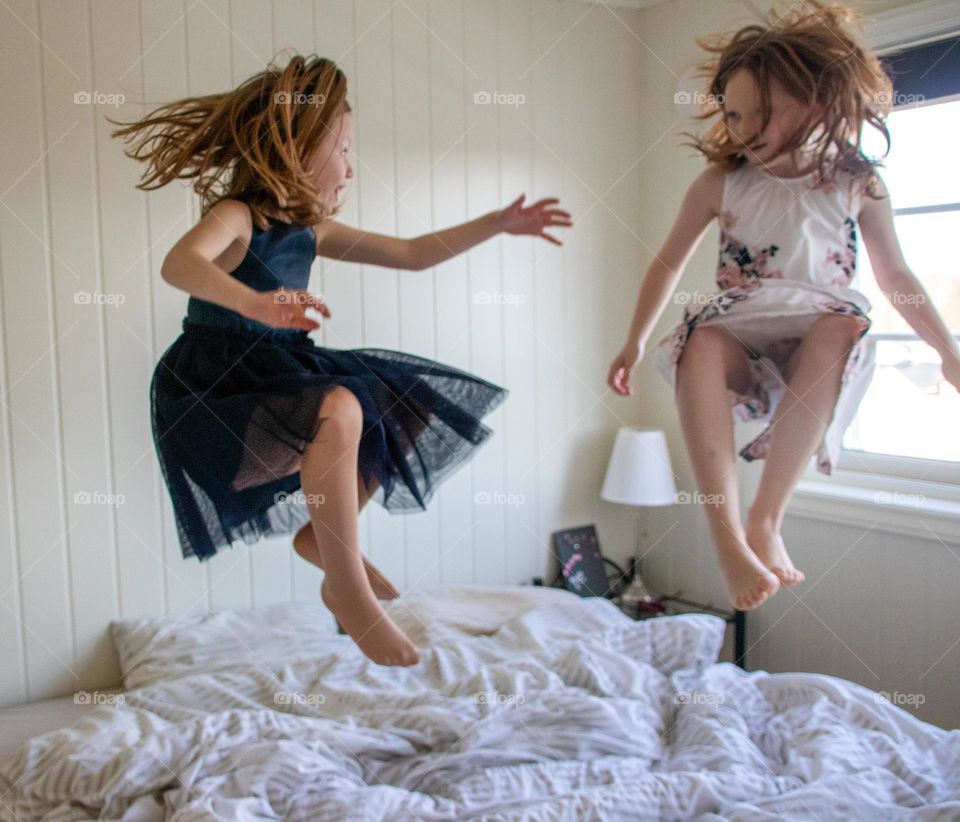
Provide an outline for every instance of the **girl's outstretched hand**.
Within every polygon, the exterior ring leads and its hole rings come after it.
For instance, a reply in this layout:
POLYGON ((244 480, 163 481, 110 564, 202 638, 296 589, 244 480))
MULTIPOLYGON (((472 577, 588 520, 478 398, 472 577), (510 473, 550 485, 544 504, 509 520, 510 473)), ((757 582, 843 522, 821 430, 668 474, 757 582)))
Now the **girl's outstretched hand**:
POLYGON ((956 357, 949 357, 942 360, 942 370, 945 380, 949 382, 960 392, 960 358, 956 357))
POLYGON ((631 371, 642 358, 645 346, 641 343, 636 345, 627 345, 616 357, 610 367, 607 382, 609 386, 617 393, 625 396, 632 395, 633 391, 630 382, 631 371))
POLYGON ((559 199, 553 198, 542 199, 527 207, 522 206, 526 195, 523 194, 507 207, 498 213, 498 220, 502 230, 515 235, 530 235, 542 237, 560 247, 561 242, 544 230, 552 226, 572 226, 571 214, 563 210, 549 207, 559 202, 559 199))
POLYGON ((243 304, 238 310, 244 316, 276 328, 291 328, 311 331, 320 327, 320 323, 305 314, 306 309, 312 307, 328 318, 332 316, 330 310, 320 297, 305 290, 280 288, 276 290, 261 292, 254 292, 248 295, 243 304))

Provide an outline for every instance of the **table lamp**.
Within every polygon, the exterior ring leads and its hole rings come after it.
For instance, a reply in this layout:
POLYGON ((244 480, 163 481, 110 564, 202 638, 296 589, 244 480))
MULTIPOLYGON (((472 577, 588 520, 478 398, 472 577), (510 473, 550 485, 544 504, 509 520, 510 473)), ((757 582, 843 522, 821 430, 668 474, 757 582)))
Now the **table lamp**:
POLYGON ((621 596, 621 605, 636 608, 656 600, 656 596, 646 588, 640 575, 640 506, 670 505, 676 502, 676 491, 673 472, 664 431, 621 426, 617 433, 600 496, 606 501, 636 506, 633 580, 621 596))

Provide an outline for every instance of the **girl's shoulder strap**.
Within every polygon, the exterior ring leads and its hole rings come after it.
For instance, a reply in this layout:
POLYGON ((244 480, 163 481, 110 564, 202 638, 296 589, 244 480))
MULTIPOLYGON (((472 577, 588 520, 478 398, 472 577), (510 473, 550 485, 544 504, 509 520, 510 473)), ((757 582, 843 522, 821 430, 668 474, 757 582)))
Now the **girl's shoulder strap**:
POLYGON ((749 184, 749 173, 751 168, 747 163, 737 168, 724 172, 722 178, 721 201, 721 210, 726 210, 728 205, 742 190, 744 185, 749 184))
POLYGON ((267 222, 266 227, 262 228, 258 226, 253 208, 251 204, 251 196, 243 192, 232 195, 233 198, 245 204, 250 212, 252 225, 252 231, 254 235, 260 234, 270 230, 274 225, 283 224, 283 221, 269 214, 264 213, 264 217, 267 222))

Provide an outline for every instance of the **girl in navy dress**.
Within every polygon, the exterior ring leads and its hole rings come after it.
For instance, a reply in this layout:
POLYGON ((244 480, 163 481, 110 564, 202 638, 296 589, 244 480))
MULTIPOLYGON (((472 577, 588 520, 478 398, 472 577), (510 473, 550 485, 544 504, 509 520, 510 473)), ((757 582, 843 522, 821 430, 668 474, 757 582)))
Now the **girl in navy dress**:
POLYGON ((371 497, 392 513, 423 510, 440 483, 474 454, 493 432, 480 421, 503 401, 508 391, 471 374, 425 358, 383 349, 341 350, 316 346, 307 334, 320 325, 306 310, 332 316, 324 301, 306 290, 314 256, 416 270, 436 265, 500 233, 539 236, 560 245, 545 229, 573 224, 551 198, 525 207, 523 195, 504 209, 442 231, 407 240, 356 230, 333 220, 340 195, 354 173, 347 156, 354 136, 345 76, 330 59, 296 56, 283 69, 272 65, 231 92, 177 101, 123 127, 112 134, 136 143, 126 154, 149 165, 138 187, 150 191, 178 178, 191 179, 202 203, 202 218, 169 251, 160 270, 165 281, 190 293, 182 333, 161 356, 151 382, 152 425, 157 452, 172 501, 183 555, 205 560, 239 538, 250 544, 267 535, 294 534, 294 548, 303 558, 326 570, 320 594, 343 628, 372 660, 389 666, 418 663, 419 651, 382 609, 378 600, 396 597, 398 591, 360 554, 357 515, 371 497))

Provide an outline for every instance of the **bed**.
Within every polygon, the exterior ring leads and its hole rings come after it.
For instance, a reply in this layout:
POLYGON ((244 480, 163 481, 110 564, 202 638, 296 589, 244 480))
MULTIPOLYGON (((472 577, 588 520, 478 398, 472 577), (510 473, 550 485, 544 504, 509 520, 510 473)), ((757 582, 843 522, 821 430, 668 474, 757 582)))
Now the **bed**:
POLYGON ((805 673, 748 672, 718 660, 725 626, 720 618, 697 613, 633 622, 609 602, 548 588, 465 586, 418 588, 387 604, 390 614, 423 650, 422 663, 411 668, 384 668, 367 661, 319 603, 298 602, 191 617, 140 618, 113 622, 111 632, 125 676, 122 693, 26 740, 0 769, 2 820, 390 820, 651 820, 672 819, 725 820, 960 819, 960 733, 922 722, 869 689, 834 677, 805 673))

